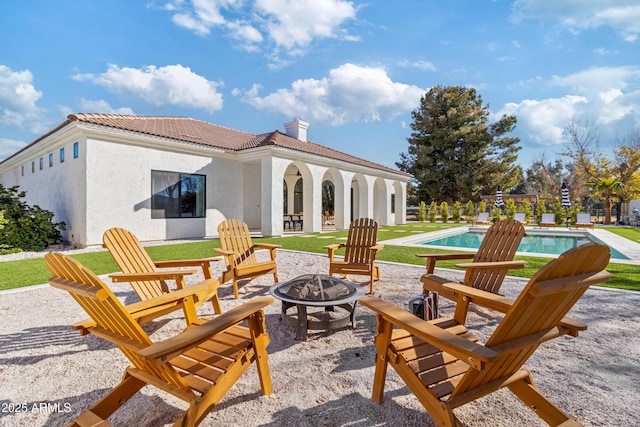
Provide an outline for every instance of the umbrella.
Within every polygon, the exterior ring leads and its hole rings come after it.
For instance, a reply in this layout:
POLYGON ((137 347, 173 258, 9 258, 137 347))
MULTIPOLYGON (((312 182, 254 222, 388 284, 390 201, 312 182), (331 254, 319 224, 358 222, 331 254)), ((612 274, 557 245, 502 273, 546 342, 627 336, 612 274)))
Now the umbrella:
POLYGON ((505 205, 505 204, 502 197, 502 188, 500 184, 497 189, 495 207, 499 208, 503 208, 505 205))
POLYGON ((571 207, 571 204, 569 196, 569 191, 567 187, 566 182, 563 182, 561 189, 561 206, 564 207, 565 211, 565 215, 567 223, 567 228, 569 219, 567 211, 567 209, 571 207))

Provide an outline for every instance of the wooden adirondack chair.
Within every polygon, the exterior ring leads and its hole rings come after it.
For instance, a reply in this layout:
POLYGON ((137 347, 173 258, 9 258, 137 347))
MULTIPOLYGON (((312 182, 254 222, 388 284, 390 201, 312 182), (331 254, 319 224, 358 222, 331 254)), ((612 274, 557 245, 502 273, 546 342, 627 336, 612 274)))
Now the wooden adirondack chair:
POLYGON ((375 259, 378 251, 382 250, 385 245, 377 244, 377 233, 378 225, 373 219, 367 218, 359 218, 351 223, 349 229, 346 243, 342 244, 334 244, 322 247, 328 250, 328 255, 330 263, 329 268, 329 274, 356 275, 368 275, 370 278, 370 294, 374 293, 374 277, 380 280, 380 273, 379 269, 375 264, 375 259), (345 253, 343 261, 334 260, 335 251, 345 247, 345 253))
MULTIPOLYGON (((184 289, 186 285, 184 277, 188 275, 195 274, 198 270, 157 270, 161 268, 198 267, 202 269, 206 284, 211 290, 209 298, 201 299, 197 302, 196 307, 204 303, 207 299, 211 301, 215 313, 220 314, 221 310, 217 290, 220 284, 217 280, 212 278, 210 267, 211 262, 220 261, 220 258, 215 258, 153 262, 135 235, 129 231, 122 228, 110 228, 103 234, 103 247, 107 248, 123 273, 108 275, 113 282, 129 282, 141 301, 160 296, 171 292, 165 281, 174 280, 178 289, 184 289)), ((190 310, 188 306, 184 306, 185 318, 189 324, 194 322, 197 318, 195 310, 190 310)), ((158 310, 154 313, 156 317, 178 309, 175 303, 167 304, 165 311, 158 310)))
MULTIPOLYGON (((189 407, 173 426, 194 426, 199 424, 253 362, 256 362, 260 385, 264 395, 272 394, 272 385, 269 371, 266 347, 269 343, 269 336, 266 331, 263 308, 274 302, 272 297, 258 297, 209 321, 199 320, 180 334, 154 344, 146 333, 105 284, 92 272, 75 260, 60 253, 50 253, 45 256, 46 265, 54 276, 49 281, 49 285, 69 292, 72 296, 92 318, 94 323, 81 329, 82 333, 91 333, 114 344, 133 364, 126 368, 121 382, 101 400, 78 416, 71 426, 108 426, 105 420, 148 383, 187 402, 189 407), (238 324, 244 321, 248 322, 246 327, 238 324)), ((150 299, 167 299, 168 294, 150 299)), ((186 293, 192 287, 177 292, 186 293)))
POLYGON ((511 219, 496 222, 487 231, 476 253, 469 253, 416 254, 416 256, 427 259, 426 267, 427 271, 420 279, 423 284, 423 292, 435 291, 441 296, 454 301, 458 298, 456 294, 444 286, 452 281, 434 274, 434 270, 437 260, 474 259, 471 263, 456 264, 457 267, 466 269, 465 275, 462 284, 495 293, 497 294, 509 269, 515 269, 522 268, 526 265, 526 261, 513 261, 513 258, 522 239, 525 235, 524 225, 518 221, 511 219))
POLYGON ((534 351, 544 342, 563 335, 577 336, 579 331, 586 329, 586 325, 565 316, 589 286, 607 281, 611 275, 605 269, 609 260, 609 249, 605 245, 593 243, 569 250, 545 266, 535 274, 515 301, 463 285, 449 285, 459 296, 459 306, 468 298, 483 301, 507 313, 484 345, 456 319, 446 318, 425 321, 402 309, 373 297, 362 298, 359 302, 377 313, 376 360, 372 399, 379 404, 383 398, 387 364, 392 366, 439 426, 461 426, 452 410, 506 386, 549 425, 579 425, 558 408, 536 388, 531 373, 522 367, 534 351))
POLYGON ((215 252, 224 256, 226 264, 226 270, 222 273, 221 284, 231 280, 233 284, 234 297, 238 299, 238 280, 249 278, 253 278, 267 274, 273 274, 274 282, 278 282, 278 278, 276 262, 276 249, 281 247, 281 245, 258 243, 253 244, 247 224, 237 219, 229 219, 220 223, 217 228, 221 245, 221 248, 214 248, 215 252), (268 249, 270 252, 270 260, 264 261, 258 261, 255 254, 255 249, 268 249))

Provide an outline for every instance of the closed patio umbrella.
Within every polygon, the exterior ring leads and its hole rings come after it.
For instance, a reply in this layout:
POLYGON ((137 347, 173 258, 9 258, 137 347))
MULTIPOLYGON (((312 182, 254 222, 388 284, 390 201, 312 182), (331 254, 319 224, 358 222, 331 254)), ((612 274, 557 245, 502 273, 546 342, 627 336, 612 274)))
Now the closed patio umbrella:
POLYGON ((502 189, 501 185, 499 185, 497 190, 496 197, 495 207, 502 209, 505 205, 504 201, 503 200, 502 189))
POLYGON ((561 206, 564 207, 565 211, 565 215, 567 223, 567 228, 569 223, 569 219, 567 210, 571 207, 571 204, 569 196, 569 191, 565 181, 563 183, 561 189, 561 206))

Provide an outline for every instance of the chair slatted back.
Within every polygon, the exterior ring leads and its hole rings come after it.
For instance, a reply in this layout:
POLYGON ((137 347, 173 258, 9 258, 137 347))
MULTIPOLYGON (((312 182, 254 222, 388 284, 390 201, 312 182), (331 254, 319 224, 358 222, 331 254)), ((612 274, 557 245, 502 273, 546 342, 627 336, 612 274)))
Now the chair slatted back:
MULTIPOLYGON (((157 270, 153 262, 135 235, 123 228, 111 228, 106 230, 103 236, 103 245, 110 253, 123 273, 143 273, 156 272, 157 270)), ((130 282, 132 287, 141 300, 145 300, 151 298, 163 295, 163 285, 161 281, 157 280, 150 280, 148 281, 142 281, 130 282)))
POLYGON ((610 252, 606 245, 593 243, 578 247, 566 252, 548 264, 533 276, 484 346, 497 350, 499 358, 484 370, 469 369, 453 391, 452 397, 496 380, 516 373, 545 339, 545 335, 554 331, 564 317, 591 284, 604 282, 611 276, 604 270, 609 262, 610 252))
MULTIPOLYGON (((487 231, 473 259, 474 262, 489 262, 508 261, 513 260, 518 247, 522 239, 525 235, 525 229, 522 223, 513 219, 499 221, 492 225, 487 231)), ((495 293, 497 293, 509 269, 491 269, 489 270, 475 270, 470 283, 472 287, 495 293)))
POLYGON ((236 256, 234 260, 235 266, 246 265, 252 265, 257 263, 257 259, 255 254, 249 229, 246 223, 238 219, 229 219, 220 223, 217 228, 222 249, 234 252, 236 256))
POLYGON ((351 223, 349 228, 344 259, 347 262, 365 264, 372 262, 372 252, 369 248, 376 245, 378 225, 372 218, 358 218, 351 223))
POLYGON ((141 327, 131 316, 109 288, 92 272, 81 265, 78 261, 59 253, 48 253, 45 257, 45 262, 53 277, 48 281, 51 286, 68 291, 71 295, 95 322, 96 326, 90 327, 89 331, 103 337, 112 337, 114 343, 137 368, 157 377, 161 380, 187 391, 191 390, 186 385, 179 374, 168 364, 156 365, 155 361, 147 361, 138 356, 136 351, 151 345, 152 341, 141 327))

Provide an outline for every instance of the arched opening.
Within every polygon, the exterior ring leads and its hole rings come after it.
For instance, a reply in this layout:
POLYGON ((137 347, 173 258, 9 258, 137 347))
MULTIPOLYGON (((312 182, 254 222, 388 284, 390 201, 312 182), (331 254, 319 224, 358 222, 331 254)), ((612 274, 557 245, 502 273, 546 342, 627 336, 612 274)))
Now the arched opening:
POLYGON ((325 180, 322 184, 322 205, 323 223, 323 227, 328 226, 335 226, 335 187, 333 183, 329 180, 325 180))
POLYGON ((303 211, 303 197, 304 193, 303 188, 303 179, 299 178, 296 182, 294 189, 294 195, 293 202, 294 200, 294 205, 293 214, 301 214, 303 211))

